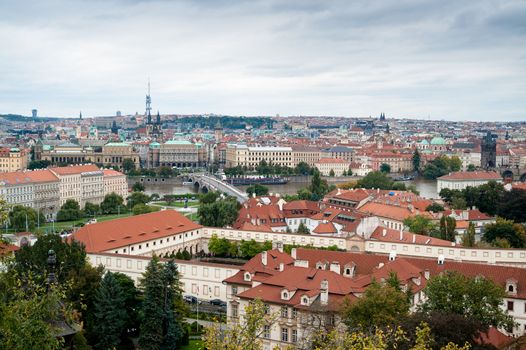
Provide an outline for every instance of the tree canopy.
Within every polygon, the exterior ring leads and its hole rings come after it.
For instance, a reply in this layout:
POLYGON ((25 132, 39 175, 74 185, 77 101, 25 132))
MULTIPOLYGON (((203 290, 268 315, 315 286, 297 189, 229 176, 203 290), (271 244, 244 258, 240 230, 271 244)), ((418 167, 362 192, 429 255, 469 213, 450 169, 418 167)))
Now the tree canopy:
POLYGON ((420 305, 420 309, 425 313, 436 311, 460 315, 480 321, 484 327, 493 326, 497 328, 504 328, 509 329, 514 325, 513 318, 504 311, 501 307, 503 299, 506 295, 504 288, 498 285, 482 276, 471 278, 465 276, 457 272, 451 271, 447 271, 443 273, 435 276, 428 281, 424 291, 427 298, 424 303, 420 305))

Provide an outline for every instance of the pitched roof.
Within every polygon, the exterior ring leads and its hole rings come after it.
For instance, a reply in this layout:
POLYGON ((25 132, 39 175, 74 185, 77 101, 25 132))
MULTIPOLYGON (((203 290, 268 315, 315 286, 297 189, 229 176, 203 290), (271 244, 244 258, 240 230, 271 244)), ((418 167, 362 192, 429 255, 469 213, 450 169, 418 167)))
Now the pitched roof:
POLYGON ((73 234, 72 238, 85 244, 87 252, 100 252, 115 249, 142 242, 165 237, 201 228, 202 226, 193 222, 186 217, 174 210, 165 210, 161 211, 112 220, 86 225, 73 234))
POLYGON ((388 242, 396 242, 411 243, 428 245, 449 247, 454 246, 453 242, 432 237, 423 235, 415 234, 410 232, 406 232, 378 226, 371 235, 371 239, 388 242))
POLYGON ((118 171, 111 169, 102 169, 104 177, 122 176, 124 176, 124 174, 118 171))
POLYGON ((100 170, 96 165, 92 164, 87 164, 83 165, 77 165, 61 167, 55 167, 50 169, 55 173, 59 175, 66 175, 79 174, 87 172, 93 172, 100 171, 100 170))
POLYGON ((454 180, 458 181, 479 180, 501 180, 502 176, 495 172, 489 171, 475 171, 473 172, 453 172, 447 175, 442 176, 437 179, 440 180, 454 180))

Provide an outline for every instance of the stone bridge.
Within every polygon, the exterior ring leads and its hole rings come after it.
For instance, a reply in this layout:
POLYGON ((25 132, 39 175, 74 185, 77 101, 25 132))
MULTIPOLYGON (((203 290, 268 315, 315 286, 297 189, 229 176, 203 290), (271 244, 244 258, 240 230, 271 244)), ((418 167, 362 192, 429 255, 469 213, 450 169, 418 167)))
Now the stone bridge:
POLYGON ((517 168, 509 167, 501 167, 496 170, 502 175, 503 179, 510 178, 516 181, 526 182, 526 168, 521 169, 517 168))
POLYGON ((196 173, 186 176, 188 182, 192 182, 194 187, 203 192, 214 191, 218 191, 227 194, 236 198, 239 203, 244 203, 248 199, 248 195, 234 186, 230 184, 224 182, 212 176, 200 173, 196 173))

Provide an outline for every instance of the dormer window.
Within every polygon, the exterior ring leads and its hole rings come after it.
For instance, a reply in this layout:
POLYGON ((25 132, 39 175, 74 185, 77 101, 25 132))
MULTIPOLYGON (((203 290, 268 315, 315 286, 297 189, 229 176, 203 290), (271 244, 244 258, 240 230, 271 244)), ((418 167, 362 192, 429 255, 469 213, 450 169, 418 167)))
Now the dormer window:
POLYGON ((245 272, 244 276, 244 280, 247 281, 251 281, 251 274, 249 272, 245 272))
POLYGON ((517 293, 517 285, 518 281, 515 279, 511 278, 507 280, 506 281, 506 290, 508 294, 516 295, 517 293))
POLYGON ((281 295, 281 299, 284 300, 289 300, 290 296, 290 294, 288 290, 282 290, 281 295))
POLYGON ((303 298, 302 296, 301 303, 303 305, 309 305, 309 301, 308 297, 304 296, 303 298))

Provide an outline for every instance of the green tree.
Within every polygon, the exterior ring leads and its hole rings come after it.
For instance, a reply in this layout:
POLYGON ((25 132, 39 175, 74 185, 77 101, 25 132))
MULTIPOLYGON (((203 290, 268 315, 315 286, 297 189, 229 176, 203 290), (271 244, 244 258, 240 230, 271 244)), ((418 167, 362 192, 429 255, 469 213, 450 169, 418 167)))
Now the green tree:
POLYGON ((62 206, 61 208, 57 214, 57 221, 68 221, 81 219, 83 215, 78 202, 73 199, 68 199, 62 206))
POLYGON ((238 217, 238 205, 237 201, 233 198, 229 198, 217 201, 213 203, 205 204, 200 205, 197 212, 199 219, 200 224, 205 226, 216 227, 223 227, 232 225, 238 217))
POLYGON ((160 263, 159 258, 154 256, 148 265, 141 281, 141 285, 144 290, 144 299, 142 305, 142 310, 143 318, 140 325, 140 331, 139 344, 142 349, 150 349, 154 350, 161 349, 177 349, 182 339, 183 334, 181 322, 181 318, 182 296, 179 284, 179 275, 175 263, 170 261, 164 265, 160 263))
POLYGON ((466 231, 463 235, 462 240, 462 245, 466 247, 474 247, 476 242, 475 241, 475 228, 474 224, 470 221, 468 229, 466 231))
POLYGON ((138 182, 136 182, 132 187, 132 191, 135 192, 143 192, 145 191, 145 187, 142 183, 138 182))
POLYGON ((511 329, 514 325, 513 318, 505 311, 500 307, 503 304, 506 293, 502 287, 497 285, 490 280, 482 276, 478 276, 474 278, 469 278, 455 271, 445 271, 445 272, 435 276, 428 281, 424 290, 427 299, 419 308, 425 313, 429 313, 435 311, 444 312, 452 314, 464 315, 466 317, 479 320, 483 326, 487 327, 492 326, 499 328, 511 329))
POLYGON ((262 252, 268 250, 272 249, 272 242, 267 241, 262 244, 257 242, 253 239, 247 241, 243 240, 240 242, 238 250, 239 250, 239 255, 244 258, 249 259, 262 252))
POLYGON ((208 248, 209 252, 215 256, 222 257, 224 257, 230 254, 231 250, 231 246, 230 241, 229 241, 225 238, 218 239, 217 235, 213 235, 210 239, 208 244, 208 248))
POLYGON ((124 158, 122 162, 122 168, 125 173, 129 173, 130 172, 136 168, 135 162, 130 158, 124 158))
POLYGON ((95 310, 95 323, 94 330, 97 335, 98 340, 96 344, 96 349, 112 349, 118 346, 121 340, 121 335, 124 331, 124 328, 128 321, 128 316, 125 307, 125 298, 124 293, 120 285, 111 272, 107 272, 101 282, 100 286, 97 291, 94 304, 95 310))
POLYGON ((310 230, 307 227, 302 221, 297 228, 297 233, 302 234, 310 234, 310 230))
POLYGON ((441 212, 445 210, 443 206, 435 202, 433 202, 433 203, 427 206, 425 210, 428 211, 429 211, 436 213, 441 212))
POLYGON ((443 216, 440 220, 440 238, 446 240, 448 240, 454 242, 456 238, 456 222, 455 218, 448 216, 443 216))
POLYGON ((417 148, 415 150, 412 157, 413 170, 418 172, 420 168, 421 160, 421 156, 417 148))
POLYGON ((514 223, 512 220, 508 220, 498 217, 495 223, 485 225, 483 237, 484 241, 491 243, 495 243, 498 239, 505 240, 509 243, 511 247, 516 248, 522 248, 526 247, 526 230, 523 225, 514 223))
POLYGON ((9 213, 9 217, 10 227, 15 229, 17 232, 26 231, 31 231, 35 228, 38 218, 38 213, 32 208, 27 207, 20 205, 15 205, 9 213))
POLYGON ((342 176, 347 176, 348 175, 346 170, 345 170, 342 172, 342 176))
POLYGON ((174 174, 173 168, 165 166, 162 166, 158 168, 157 173, 161 178, 168 178, 173 176, 174 174))
POLYGON ((84 209, 84 212, 86 216, 91 217, 96 216, 100 211, 100 206, 96 204, 94 204, 90 202, 86 202, 84 209))
POLYGON ((150 197, 144 193, 142 192, 132 192, 132 193, 127 199, 127 204, 128 208, 132 208, 136 206, 137 204, 141 204, 145 205, 146 204, 150 201, 150 197))
POLYGON ((334 177, 335 175, 335 173, 333 169, 331 169, 329 173, 330 178, 331 177, 334 177))
POLYGON ((467 208, 467 205, 466 201, 463 197, 459 196, 454 196, 452 199, 451 204, 451 208, 454 209, 459 210, 463 210, 467 208))
POLYGON ((314 173, 313 178, 312 176, 311 184, 308 190, 312 193, 312 200, 321 200, 329 191, 329 187, 327 181, 321 179, 319 171, 316 170, 314 173))
POLYGON ((497 206, 497 215, 504 218, 514 221, 518 223, 526 223, 526 190, 518 189, 514 188, 508 191, 503 192, 500 198, 499 202, 497 206))
POLYGON ((453 157, 449 158, 449 168, 450 170, 455 172, 458 171, 462 168, 462 162, 458 156, 451 156, 453 157))
POLYGON ((312 170, 312 168, 305 162, 300 162, 296 165, 295 169, 295 173, 299 175, 303 175, 305 176, 311 174, 312 170))
POLYGON ((467 168, 467 171, 470 172, 474 172, 476 170, 476 166, 473 164, 469 164, 467 168))
POLYGON ((126 209, 124 205, 123 206, 124 201, 122 197, 113 192, 111 193, 106 195, 100 205, 101 210, 103 214, 113 214, 122 213, 126 211, 126 209))
POLYGON ((302 188, 298 190, 297 193, 298 200, 311 200, 313 197, 313 195, 311 191, 307 188, 302 188))
POLYGON ((0 349, 22 350, 31 349, 54 350, 63 348, 63 339, 57 336, 60 331, 48 321, 65 318, 72 319, 73 313, 66 304, 64 308, 60 308, 63 291, 53 286, 48 292, 43 285, 27 279, 23 281, 16 278, 11 283, 7 273, 1 273, 0 282, 3 286, 0 290, 0 349), (21 284, 25 288, 20 288, 21 284))
POLYGON ((259 196, 268 195, 269 192, 268 187, 265 186, 260 184, 255 184, 248 187, 247 187, 246 191, 249 196, 251 196, 255 193, 256 196, 259 196))
POLYGON ((202 204, 208 204, 216 202, 216 201, 219 197, 219 193, 214 191, 211 191, 204 194, 201 194, 199 198, 199 202, 202 204))
POLYGON ((419 215, 414 215, 416 216, 406 218, 404 221, 404 225, 408 227, 410 232, 423 235, 430 235, 431 232, 435 227, 431 219, 425 216, 419 215))
POLYGON ((145 204, 139 203, 132 208, 132 211, 133 215, 137 215, 149 213, 153 211, 153 208, 145 204))
POLYGON ((389 164, 383 163, 382 163, 380 167, 380 171, 383 173, 387 173, 386 174, 391 172, 391 166, 389 164))
POLYGON ((374 280, 366 290, 363 296, 356 301, 344 307, 343 313, 345 322, 350 330, 365 330, 392 325, 408 315, 410 304, 406 295, 401 291, 391 285, 387 284, 381 285, 374 280))
POLYGON ((46 168, 51 165, 51 162, 48 160, 33 160, 28 164, 28 168, 29 170, 42 169, 46 168))
POLYGON ((262 341, 262 337, 265 327, 271 327, 277 319, 276 314, 268 312, 268 308, 260 299, 256 299, 248 304, 245 308, 244 314, 239 322, 234 323, 230 326, 226 330, 222 331, 218 322, 207 328, 203 336, 204 348, 211 350, 260 350, 263 348, 262 341))
POLYGON ((394 183, 385 173, 378 171, 374 171, 369 173, 364 177, 362 179, 358 180, 356 184, 356 188, 364 188, 368 189, 377 188, 381 189, 386 190, 392 189, 394 183))

